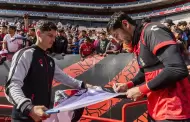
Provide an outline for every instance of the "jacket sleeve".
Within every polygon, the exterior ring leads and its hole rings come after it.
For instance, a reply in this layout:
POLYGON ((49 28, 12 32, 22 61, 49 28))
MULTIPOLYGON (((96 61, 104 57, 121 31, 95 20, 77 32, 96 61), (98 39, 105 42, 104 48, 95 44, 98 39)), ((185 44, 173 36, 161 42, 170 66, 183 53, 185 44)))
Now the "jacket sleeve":
POLYGON ((55 80, 62 83, 63 84, 70 87, 79 89, 82 88, 83 84, 83 82, 79 80, 75 79, 70 76, 66 74, 56 65, 55 65, 54 80, 55 80))
POLYGON ((33 52, 33 51, 29 49, 24 51, 22 50, 20 51, 15 54, 12 59, 12 63, 10 69, 7 82, 6 81, 5 89, 5 93, 6 97, 10 103, 14 104, 18 110, 19 109, 22 113, 23 111, 23 114, 27 107, 32 104, 30 99, 26 98, 21 88, 24 84, 24 79, 26 76, 29 70, 31 64, 33 52))
POLYGON ((148 48, 159 60, 164 66, 164 67, 160 73, 159 71, 159 74, 147 83, 139 87, 141 93, 146 94, 150 92, 150 91, 154 91, 169 87, 172 85, 176 84, 176 82, 179 82, 188 76, 188 71, 184 61, 181 55, 178 47, 176 44, 175 38, 172 32, 167 28, 163 25, 151 25, 153 26, 149 26, 145 31, 147 33, 144 33, 144 41, 148 48))
POLYGON ((170 45, 168 46, 163 48, 157 52, 157 56, 159 60, 163 63, 164 67, 162 71, 154 78, 147 83, 141 86, 140 85, 140 89, 141 93, 146 94, 151 91, 156 91, 161 89, 170 87, 171 86, 177 82, 179 82, 188 76, 188 72, 187 67, 185 63, 182 58, 181 54, 179 53, 177 45, 170 45))
POLYGON ((134 78, 130 81, 126 83, 128 88, 133 88, 131 87, 135 86, 142 84, 145 80, 145 77, 143 69, 140 68, 138 72, 134 78))

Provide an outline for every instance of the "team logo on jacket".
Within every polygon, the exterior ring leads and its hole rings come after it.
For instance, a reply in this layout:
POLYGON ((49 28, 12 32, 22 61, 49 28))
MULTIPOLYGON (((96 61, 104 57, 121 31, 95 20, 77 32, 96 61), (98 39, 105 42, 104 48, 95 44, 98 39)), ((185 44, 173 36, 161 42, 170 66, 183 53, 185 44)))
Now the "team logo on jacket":
POLYGON ((43 60, 41 59, 40 58, 39 62, 41 66, 42 68, 43 66, 43 60))

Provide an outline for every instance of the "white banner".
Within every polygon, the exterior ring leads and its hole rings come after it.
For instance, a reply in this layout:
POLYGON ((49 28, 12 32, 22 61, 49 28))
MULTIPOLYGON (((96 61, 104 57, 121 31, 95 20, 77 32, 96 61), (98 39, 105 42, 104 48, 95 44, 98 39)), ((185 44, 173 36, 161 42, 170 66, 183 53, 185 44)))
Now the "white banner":
POLYGON ((63 121, 64 118, 64 122, 70 122, 72 118, 73 114, 73 110, 74 110, 86 107, 103 101, 116 97, 121 95, 125 95, 125 93, 114 93, 112 90, 104 88, 99 87, 95 89, 84 89, 80 90, 75 94, 71 97, 66 99, 62 99, 57 106, 50 110, 46 111, 48 113, 52 113, 51 118, 45 122, 56 122, 63 121), (53 114, 54 113, 59 113, 57 114, 53 114))

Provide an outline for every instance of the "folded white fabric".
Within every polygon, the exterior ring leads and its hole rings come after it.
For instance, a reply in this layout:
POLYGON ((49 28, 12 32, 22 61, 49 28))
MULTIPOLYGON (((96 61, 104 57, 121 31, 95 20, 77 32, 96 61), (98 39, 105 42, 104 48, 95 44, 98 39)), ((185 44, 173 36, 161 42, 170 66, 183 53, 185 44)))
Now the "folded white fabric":
MULTIPOLYGON (((64 122, 71 122, 72 118, 73 118, 74 110, 82 108, 98 103, 112 98, 115 97, 126 94, 124 93, 116 93, 105 88, 98 87, 94 89, 91 88, 79 90, 73 96, 62 99, 59 99, 61 98, 56 96, 58 96, 65 97, 65 93, 63 96, 63 93, 61 96, 61 92, 62 93, 64 92, 58 91, 57 90, 55 100, 58 101, 56 100, 60 101, 57 103, 56 101, 57 106, 54 107, 54 108, 47 111, 45 112, 52 114, 52 115, 50 118, 51 122, 59 122, 59 121, 64 120, 64 122), (56 115, 52 113, 57 113, 56 115), (68 120, 65 119, 68 118, 68 120), (58 121, 56 120, 60 120, 58 121)), ((46 122, 50 122, 50 121, 46 121, 46 122)))

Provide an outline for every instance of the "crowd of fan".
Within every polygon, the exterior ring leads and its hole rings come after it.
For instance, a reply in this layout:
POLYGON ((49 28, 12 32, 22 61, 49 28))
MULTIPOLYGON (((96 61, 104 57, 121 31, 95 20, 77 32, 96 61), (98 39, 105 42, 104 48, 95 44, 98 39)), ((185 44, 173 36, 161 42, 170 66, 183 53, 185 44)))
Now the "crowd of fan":
MULTIPOLYGON (((123 44, 120 44, 110 36, 102 29, 101 31, 93 30, 85 29, 87 30, 80 30, 79 31, 78 26, 74 26, 68 25, 64 27, 59 25, 61 24, 59 23, 58 22, 57 27, 58 25, 57 36, 53 45, 51 49, 48 49, 48 53, 65 55, 66 54, 80 54, 83 61, 85 57, 90 55, 96 53, 102 56, 106 56, 108 54, 117 54, 121 52, 127 52, 127 50, 123 44)), ((1 47, 4 51, 4 49, 8 50, 9 53, 14 53, 21 48, 30 46, 34 44, 35 44, 36 40, 37 40, 35 30, 35 28, 33 27, 26 30, 19 27, 15 24, 7 26, 5 24, 1 26, 0 33, 0 39, 2 43, 2 47, 1 47)))
MULTIPOLYGON (((58 29, 57 32, 57 36, 53 45, 52 48, 48 50, 48 53, 65 55, 66 54, 80 54, 83 61, 85 57, 95 53, 100 55, 102 56, 106 56, 109 54, 127 53, 128 47, 125 43, 121 44, 119 43, 113 38, 107 34, 107 32, 102 29, 101 31, 87 29, 85 30, 79 30, 79 26, 74 26, 70 25, 64 26, 59 22, 57 25, 58 29)), ((34 44, 35 44, 36 40, 37 40, 35 30, 35 24, 34 22, 29 25, 30 28, 28 30, 21 26, 21 23, 17 22, 16 23, 11 25, 7 22, 3 22, 2 24, 1 22, 0 36, 0 40, 2 45, 1 49, 4 50, 4 49, 8 50, 9 53, 14 53, 21 48, 30 46, 34 44), (6 25, 9 24, 8 26, 6 25)), ((188 48, 190 45, 190 22, 189 24, 185 21, 181 21, 176 26, 173 22, 173 21, 168 19, 162 24, 164 24, 173 32, 175 37, 176 37, 176 40, 180 46, 181 51, 185 54, 189 54, 188 48)), ((146 19, 145 18, 144 23, 147 23, 151 21, 146 19)))
POLYGON ((175 37, 177 42, 180 46, 180 48, 184 55, 185 54, 189 54, 188 48, 189 50, 190 48, 190 23, 188 23, 185 21, 181 21, 176 24, 175 25, 171 19, 166 19, 168 20, 165 20, 164 24, 172 31, 175 37))

